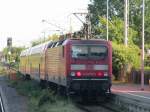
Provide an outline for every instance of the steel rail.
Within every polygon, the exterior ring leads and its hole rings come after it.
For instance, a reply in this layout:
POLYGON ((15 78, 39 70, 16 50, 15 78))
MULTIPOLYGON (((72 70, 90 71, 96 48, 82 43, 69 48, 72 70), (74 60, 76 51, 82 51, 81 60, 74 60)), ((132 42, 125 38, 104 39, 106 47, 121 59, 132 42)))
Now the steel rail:
POLYGON ((114 112, 121 112, 115 109, 112 109, 111 107, 103 105, 92 105, 90 108, 88 105, 88 107, 78 104, 80 105, 76 105, 78 108, 86 112, 100 112, 102 108, 107 110, 106 111, 106 112, 108 111, 111 112, 109 111, 114 112), (95 111, 95 109, 93 108, 99 108, 99 110, 95 111), (93 107, 93 106, 94 106, 95 107, 93 107))
POLYGON ((108 101, 109 102, 105 101, 107 102, 103 101, 101 102, 95 102, 95 104, 91 103, 90 104, 86 103, 83 104, 78 102, 74 102, 75 106, 80 109, 86 112, 99 112, 101 109, 106 109, 106 112, 108 111, 111 112, 109 111, 114 112, 120 112, 120 110, 116 108, 115 108, 111 106, 116 106, 114 105, 110 102, 108 101), (98 107, 99 109, 98 111, 97 109, 98 107), (94 108, 96 108, 96 111, 95 110, 94 108))
POLYGON ((1 112, 5 112, 4 105, 3 107, 3 102, 1 94, 0 95, 0 100, 1 112))

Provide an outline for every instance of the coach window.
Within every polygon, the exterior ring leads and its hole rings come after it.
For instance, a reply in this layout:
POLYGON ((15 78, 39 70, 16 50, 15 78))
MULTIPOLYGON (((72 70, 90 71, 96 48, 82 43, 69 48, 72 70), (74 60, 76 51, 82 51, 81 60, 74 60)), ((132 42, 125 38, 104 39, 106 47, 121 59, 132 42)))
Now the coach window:
POLYGON ((56 45, 54 46, 56 47, 62 45, 62 44, 64 41, 63 39, 62 41, 58 41, 56 45))
POLYGON ((51 48, 56 47, 54 46, 58 43, 56 42, 54 42, 52 46, 51 47, 51 48))
POLYGON ((57 42, 54 47, 57 47, 59 44, 59 42, 57 42))
POLYGON ((57 43, 56 41, 55 43, 54 43, 52 48, 55 47, 56 47, 57 43))
POLYGON ((58 46, 63 44, 64 40, 60 41, 59 42, 58 46))
POLYGON ((53 42, 50 48, 53 48, 54 43, 53 42))
POLYGON ((51 47, 53 44, 54 43, 50 43, 48 46, 48 48, 52 48, 51 47))

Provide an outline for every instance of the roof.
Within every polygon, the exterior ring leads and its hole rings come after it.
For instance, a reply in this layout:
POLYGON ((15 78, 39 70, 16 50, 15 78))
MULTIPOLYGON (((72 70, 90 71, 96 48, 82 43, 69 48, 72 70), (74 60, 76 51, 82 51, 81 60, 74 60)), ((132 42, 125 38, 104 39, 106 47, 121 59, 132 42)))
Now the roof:
POLYGON ((49 41, 42 44, 40 44, 30 48, 23 51, 22 51, 20 56, 25 56, 35 54, 41 54, 45 53, 45 52, 48 47, 51 48, 56 47, 60 45, 65 45, 69 42, 73 42, 71 41, 78 42, 84 42, 88 43, 92 41, 92 42, 96 42, 100 41, 105 43, 110 42, 105 40, 99 39, 94 39, 90 40, 92 39, 88 40, 74 39, 64 39, 66 40, 57 41, 51 42, 53 41, 49 41))
POLYGON ((22 51, 20 55, 21 56, 26 56, 34 54, 40 54, 44 53, 48 46, 51 42, 52 41, 47 41, 49 42, 46 42, 42 44, 40 44, 35 46, 22 51))
POLYGON ((29 49, 25 49, 27 50, 23 50, 20 55, 21 56, 26 56, 29 51, 29 49))
POLYGON ((51 42, 52 41, 48 41, 48 42, 42 44, 36 45, 38 46, 31 47, 29 54, 29 55, 36 54, 40 54, 44 53, 48 46, 51 42))

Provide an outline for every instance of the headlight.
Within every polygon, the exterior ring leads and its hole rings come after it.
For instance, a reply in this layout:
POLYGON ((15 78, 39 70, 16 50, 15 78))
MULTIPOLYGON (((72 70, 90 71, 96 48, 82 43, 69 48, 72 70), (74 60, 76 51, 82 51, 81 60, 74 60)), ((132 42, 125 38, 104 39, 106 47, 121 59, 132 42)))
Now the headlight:
POLYGON ((108 76, 108 73, 106 72, 104 72, 104 76, 108 76))
POLYGON ((70 76, 71 74, 71 76, 75 76, 75 72, 71 72, 70 76))

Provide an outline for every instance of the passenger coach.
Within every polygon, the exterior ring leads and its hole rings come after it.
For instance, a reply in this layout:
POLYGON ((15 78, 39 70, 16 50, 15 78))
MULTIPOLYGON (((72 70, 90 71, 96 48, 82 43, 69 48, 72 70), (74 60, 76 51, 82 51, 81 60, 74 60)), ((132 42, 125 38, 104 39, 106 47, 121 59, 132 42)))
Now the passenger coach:
POLYGON ((101 40, 82 40, 66 39, 66 40, 55 42, 49 42, 33 47, 30 48, 23 51, 22 52, 20 56, 20 71, 27 76, 39 81, 47 81, 62 87, 65 87, 69 93, 77 93, 86 92, 103 93, 110 92, 111 85, 112 67, 112 49, 111 44, 109 41, 101 40))

